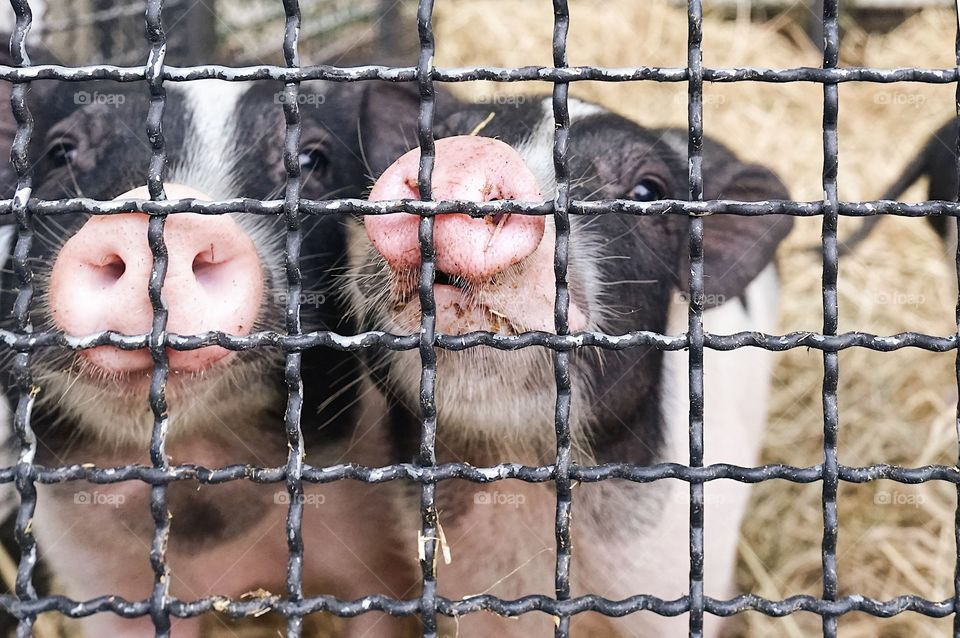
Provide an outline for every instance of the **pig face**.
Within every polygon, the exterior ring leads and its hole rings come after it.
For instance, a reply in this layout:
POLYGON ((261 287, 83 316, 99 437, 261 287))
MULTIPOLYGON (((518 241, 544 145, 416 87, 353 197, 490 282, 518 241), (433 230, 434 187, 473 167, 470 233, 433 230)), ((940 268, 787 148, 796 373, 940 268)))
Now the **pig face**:
MULTIPOLYGON (((211 216, 172 214, 163 227, 168 263, 163 289, 168 332, 182 335, 214 331, 243 336, 261 330, 287 331, 286 219, 237 213, 211 216)), ((77 337, 106 330, 137 336, 151 331, 153 310, 147 295, 152 266, 145 215, 36 215, 27 259, 33 274, 32 324, 35 331, 55 330, 77 337)), ((165 453, 172 464, 220 468, 228 466, 282 467, 290 454, 284 424, 287 389, 282 351, 263 347, 237 352, 209 346, 191 351, 167 350, 170 373, 165 387, 169 419, 165 453)), ((284 121, 278 84, 201 81, 169 86, 163 125, 166 148, 165 192, 169 199, 282 198, 286 175, 283 167, 284 121)), ((77 351, 65 348, 35 349, 30 361, 31 385, 38 389, 30 423, 38 439, 36 462, 50 467, 81 463, 107 467, 147 462, 153 419, 147 398, 153 360, 143 352, 100 347, 77 351)), ((284 486, 241 480, 206 485, 189 479, 172 482, 166 490, 172 530, 164 552, 172 595, 186 601, 213 595, 240 598, 245 591, 283 591, 289 550, 284 530, 289 504, 284 486)), ((141 85, 106 94, 103 85, 55 85, 49 93, 37 82, 30 104, 37 122, 32 141, 34 198, 144 199, 150 149, 144 141, 148 99, 141 85)), ((122 480, 92 489, 116 507, 94 508, 78 481, 43 486, 33 523, 43 559, 56 573, 58 588, 77 601, 108 594, 135 601, 151 595, 153 579, 148 562, 155 526, 149 510, 154 498, 149 484, 122 480)), ((303 588, 307 596, 326 594, 350 600, 382 590, 398 596, 413 588, 416 570, 407 558, 416 554, 399 542, 384 544, 370 529, 383 530, 394 524, 401 486, 366 491, 345 481, 329 485, 304 485, 304 524, 303 588)), ((387 464, 379 395, 370 389, 353 354, 312 347, 299 354, 303 391, 300 418, 308 462, 320 466, 348 461, 370 466, 387 464)), ((359 197, 367 176, 356 116, 376 87, 304 83, 300 90, 302 198, 359 197)), ((345 249, 340 219, 304 216, 300 252, 302 330, 355 330, 340 323, 344 314, 330 288, 345 249)), ((130 620, 105 613, 84 620, 73 634, 91 636, 152 636, 156 632, 149 618, 130 620)), ((368 614, 347 622, 343 635, 402 635, 396 622, 368 614)), ((0 298, 2 328, 13 329, 17 280, 8 256, 0 298)), ((201 620, 176 620, 174 635, 199 637, 201 620)), ((0 409, 19 399, 17 387, 10 387, 0 409)), ((7 351, 0 360, 8 372, 15 355, 7 351)), ((10 188, 10 178, 0 171, 0 187, 10 188)), ((388 130, 399 122, 377 116, 388 130)), ((13 239, 11 225, 0 231, 13 239)))
MULTIPOLYGON (((510 336, 527 331, 554 331, 555 280, 553 267, 556 236, 552 218, 509 215, 477 220, 462 215, 442 215, 435 220, 437 331, 453 335, 482 330, 510 336)), ((687 220, 675 215, 642 216, 606 214, 591 218, 572 216, 568 269, 570 330, 621 334, 638 329, 664 333, 671 305, 682 304, 687 278, 687 220)), ((433 199, 544 201, 553 198, 556 187, 553 165, 554 125, 550 100, 536 100, 508 108, 466 107, 438 122, 433 199)), ((514 441, 538 450, 552 450, 555 384, 551 352, 533 347, 508 352, 474 347, 462 353, 438 351, 438 411, 448 436, 483 440, 514 441)), ((650 200, 687 198, 686 136, 682 132, 647 129, 594 105, 572 101, 568 160, 572 199, 650 200)), ((394 333, 416 333, 421 322, 417 285, 420 262, 415 215, 369 216, 351 231, 351 304, 364 326, 394 333)), ((572 356, 575 397, 573 419, 575 434, 597 423, 630 423, 653 450, 660 433, 656 411, 661 353, 652 348, 640 348, 629 355, 581 349, 572 356), (599 386, 613 383, 628 390, 599 404, 591 399, 599 386)), ((735 299, 772 258, 773 252, 790 227, 789 219, 720 216, 706 220, 705 278, 710 306, 735 299)), ((765 168, 743 164, 720 146, 708 145, 705 160, 706 198, 753 199, 786 198, 782 184, 765 168)), ((415 413, 419 404, 419 361, 416 351, 385 355, 371 364, 378 378, 415 413)), ((371 192, 372 199, 416 198, 417 155, 415 150, 388 167, 371 192)))
MULTIPOLYGON (((236 214, 209 216, 173 214, 166 221, 165 238, 170 260, 163 293, 169 312, 167 331, 186 335, 218 330, 238 336, 261 330, 284 331, 287 288, 284 260, 285 226, 281 218, 236 214)), ((152 266, 145 215, 94 216, 69 214, 34 218, 36 233, 29 259, 34 276, 33 326, 38 330, 59 330, 73 337, 109 330, 129 335, 149 334, 153 316, 146 290, 152 266)), ((192 197, 206 201, 233 198, 282 199, 284 194, 282 86, 274 83, 233 83, 210 80, 169 85, 163 128, 167 152, 165 183, 168 198, 192 197)), ((29 102, 38 122, 32 141, 35 198, 147 199, 146 182, 150 150, 144 133, 149 99, 142 86, 60 84, 29 102)), ((33 378, 40 388, 34 427, 70 421, 69 436, 82 432, 115 445, 133 444, 145 451, 153 421, 146 398, 153 363, 147 351, 125 351, 105 346, 84 350, 46 349, 33 355, 33 378)), ((241 352, 209 347, 191 351, 169 351, 170 373, 167 390, 171 413, 171 436, 216 425, 221 418, 243 423, 250 414, 283 413, 282 351, 262 348, 241 352), (211 409, 219 419, 205 418, 211 409)), ((302 173, 302 198, 319 199, 358 194, 365 175, 354 122, 367 88, 305 83, 301 90, 302 131, 299 160, 302 173)), ((301 314, 305 331, 336 328, 343 314, 329 304, 331 273, 344 250, 340 220, 305 216, 303 225, 301 314)), ((316 360, 317 352, 304 355, 305 376, 317 369, 315 414, 330 397, 322 391, 332 382, 336 362, 316 360)), ((8 262, 1 300, 5 328, 12 328, 12 309, 17 283, 8 262)))

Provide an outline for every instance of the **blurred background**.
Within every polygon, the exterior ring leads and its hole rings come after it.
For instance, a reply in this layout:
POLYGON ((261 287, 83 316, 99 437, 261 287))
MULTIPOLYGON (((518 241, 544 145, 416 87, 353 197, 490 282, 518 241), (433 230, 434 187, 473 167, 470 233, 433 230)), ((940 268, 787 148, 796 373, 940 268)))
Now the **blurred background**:
MULTIPOLYGON (((883 463, 911 466, 957 463, 955 352, 939 354, 908 349, 886 354, 853 348, 840 354, 840 462, 854 466, 883 463)), ((841 595, 858 593, 885 600, 908 593, 939 601, 953 596, 956 489, 943 482, 912 486, 882 481, 840 487, 839 583, 841 595)), ((840 328, 886 335, 908 330, 935 335, 955 334, 956 279, 951 258, 923 219, 884 219, 870 238, 840 264, 840 328)), ((822 85, 742 83, 705 85, 705 131, 747 159, 768 164, 785 179, 795 200, 822 199, 822 85)), ((955 85, 845 83, 840 86, 840 197, 850 201, 876 199, 941 123, 955 115, 955 85)), ((773 481, 757 485, 741 542, 738 581, 741 589, 772 599, 822 592, 820 550, 822 528, 819 486, 773 481)), ((818 3, 777 0, 707 0, 703 52, 706 67, 818 67, 821 63, 818 3)), ((842 66, 955 68, 956 13, 948 0, 850 0, 842 3, 842 66)), ((686 3, 664 0, 573 1, 569 48, 572 65, 685 67, 687 39, 686 3)), ((438 65, 551 65, 552 5, 545 0, 437 0, 435 17, 438 65)), ((283 11, 280 3, 257 0, 167 0, 164 12, 171 64, 282 62, 283 11)), ((301 53, 305 64, 416 63, 415 3, 374 0, 302 0, 301 53)), ((140 64, 146 59, 142 2, 119 3, 108 0, 60 0, 54 3, 33 2, 39 25, 33 35, 59 59, 77 63, 140 64)), ((813 466, 822 459, 822 353, 798 349, 779 355, 763 462, 813 466)), ((778 256, 784 284, 781 332, 822 330, 820 287, 820 219, 801 219, 778 256)), ((686 84, 612 84, 575 82, 572 95, 599 102, 648 126, 686 126, 686 84)), ((855 613, 840 618, 840 635, 849 638, 942 636, 950 634, 952 618, 930 619, 909 612, 886 620, 855 613)), ((820 634, 820 617, 800 612, 777 620, 749 612, 738 619, 734 636, 798 638, 820 634)), ((474 83, 449 87, 463 98, 550 92, 549 83, 474 83)), ((926 199, 923 183, 907 193, 908 202, 926 199)), ((0 572, 10 585, 13 564, 0 560, 0 572)), ((856 228, 857 220, 841 219, 841 236, 856 228)), ((37 629, 57 634, 51 621, 37 629)))

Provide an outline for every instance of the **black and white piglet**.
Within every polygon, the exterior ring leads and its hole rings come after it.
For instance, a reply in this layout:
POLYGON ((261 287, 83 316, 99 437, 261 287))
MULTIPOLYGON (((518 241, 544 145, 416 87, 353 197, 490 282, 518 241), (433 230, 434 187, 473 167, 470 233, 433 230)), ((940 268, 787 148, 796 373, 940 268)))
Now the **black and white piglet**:
MULTIPOLYGON (((172 214, 166 222, 164 238, 170 259, 163 290, 170 334, 194 334, 215 330, 239 336, 262 330, 284 331, 287 287, 284 265, 285 222, 278 216, 172 214)), ((129 336, 150 333, 153 318, 147 290, 152 265, 145 214, 94 216, 76 214, 34 218, 36 232, 29 259, 34 274, 33 326, 78 337, 110 329, 129 336)), ((276 348, 232 352, 216 346, 189 351, 168 351, 170 372, 166 387, 170 423, 166 449, 171 462, 214 468, 238 464, 282 468, 289 455, 284 420, 287 394, 283 353, 276 348)), ((169 85, 163 130, 167 152, 165 185, 167 197, 282 199, 285 180, 282 86, 275 83, 236 83, 208 80, 169 85)), ((36 462, 46 466, 148 464, 153 417, 147 397, 153 364, 147 350, 125 351, 106 346, 78 351, 47 348, 32 355, 31 369, 37 394, 31 422, 38 439, 36 462)), ((285 528, 288 498, 285 485, 239 480, 211 486, 183 480, 168 486, 172 528, 167 554, 171 594, 186 602, 215 594, 234 598, 259 589, 284 595, 288 549, 285 528)), ((150 149, 144 131, 149 99, 143 86, 60 84, 53 90, 38 83, 30 103, 37 121, 33 147, 35 198, 144 198, 150 149)), ((81 601, 110 593, 141 601, 152 593, 149 553, 153 534, 148 485, 131 481, 104 485, 76 481, 42 486, 33 525, 41 554, 66 595, 81 601)), ((396 487, 339 482, 306 487, 303 526, 305 595, 332 594, 348 600, 376 592, 404 598, 416 584, 411 551, 390 536, 396 487)), ((344 462, 378 466, 390 462, 377 392, 367 392, 354 355, 313 348, 302 353, 302 427, 311 464, 323 466, 344 462)), ((304 82, 301 90, 303 198, 358 196, 367 180, 357 127, 358 112, 375 87, 304 82)), ((303 330, 345 329, 330 283, 346 250, 341 220, 314 217, 303 220, 303 330)), ((101 612, 77 623, 84 636, 154 636, 150 618, 127 619, 101 612)), ((397 636, 409 622, 369 612, 343 622, 343 636, 397 636)), ((17 282, 8 259, 0 299, 4 328, 11 329, 17 282)), ((201 635, 201 618, 173 620, 173 636, 189 638, 201 635)), ((367 109, 367 126, 395 127, 397 114, 367 109)), ((2 361, 8 375, 14 354, 8 351, 2 361)), ((18 392, 10 386, 7 399, 15 406, 18 392)))
MULTIPOLYGON (((504 334, 554 330, 554 224, 551 218, 517 215, 474 220, 464 215, 442 215, 435 222, 437 331, 453 335, 483 330, 504 334)), ((569 254, 570 330, 621 334, 637 329, 677 335, 686 329, 687 220, 677 215, 643 216, 608 214, 587 219, 574 217, 569 254)), ((552 464, 554 460, 555 379, 551 353, 541 347, 507 351, 476 347, 463 352, 438 351, 437 403, 439 417, 437 451, 439 462, 552 464)), ((672 600, 688 592, 688 487, 677 480, 642 484, 614 480, 574 487, 572 595, 597 594, 616 600, 644 592, 672 600)), ((582 348, 571 356, 573 399, 571 422, 576 464, 684 462, 688 461, 687 354, 641 347, 620 353, 582 348)), ((508 481, 485 485, 450 480, 437 485, 439 519, 453 561, 438 566, 439 592, 451 599, 490 593, 506 599, 554 593, 555 499, 552 485, 508 481)), ((433 189, 434 199, 542 201, 553 197, 556 187, 552 156, 555 129, 550 99, 538 98, 512 107, 470 106, 438 123, 433 189)), ((569 167, 574 199, 685 199, 687 188, 686 132, 647 129, 591 103, 570 101, 569 167)), ((778 317, 778 285, 773 253, 792 225, 790 218, 719 216, 705 219, 706 331, 725 334, 746 330, 773 332, 778 317)), ((367 217, 351 230, 349 299, 362 326, 401 334, 419 331, 417 217, 400 214, 367 217)), ((706 353, 705 463, 755 464, 764 427, 772 354, 755 348, 706 353)), ((731 597, 737 539, 749 492, 746 486, 718 480, 706 485, 706 594, 720 598, 731 597)), ((391 420, 402 456, 413 457, 419 430, 419 355, 415 350, 373 358, 370 370, 391 398, 391 420)), ((743 163, 718 144, 708 141, 704 153, 705 197, 756 201, 789 197, 781 181, 765 167, 743 163)), ((576 635, 668 636, 682 633, 688 620, 640 612, 618 620, 590 613, 575 617, 576 635)), ((481 612, 459 618, 455 628, 464 636, 549 636, 554 619, 536 612, 512 620, 481 612)), ((411 151, 387 167, 372 189, 371 199, 416 198, 418 151, 411 151)), ((716 636, 718 620, 708 615, 706 635, 716 636)))

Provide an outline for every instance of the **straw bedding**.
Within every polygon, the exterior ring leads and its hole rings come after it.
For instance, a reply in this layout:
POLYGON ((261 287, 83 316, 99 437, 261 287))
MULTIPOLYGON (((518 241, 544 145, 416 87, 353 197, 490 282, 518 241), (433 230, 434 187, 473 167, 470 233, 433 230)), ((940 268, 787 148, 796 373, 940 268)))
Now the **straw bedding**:
MULTIPOLYGON (((854 348, 840 354, 840 461, 845 464, 894 463, 910 466, 957 462, 955 355, 908 350, 884 354, 854 348)), ((945 483, 907 486, 885 481, 841 488, 838 499, 841 523, 838 550, 840 594, 859 593, 883 599, 910 593, 940 601, 953 595, 955 490, 945 483)), ((955 332, 952 264, 924 220, 886 219, 856 252, 842 260, 840 271, 840 329, 889 334, 910 330, 942 336, 955 332)), ((811 84, 737 83, 705 86, 704 117, 707 134, 727 144, 745 159, 766 163, 783 177, 796 200, 822 199, 822 86, 811 84)), ((954 86, 850 84, 840 85, 840 148, 839 189, 841 198, 852 201, 877 198, 932 132, 954 112, 954 86)), ((742 537, 737 578, 741 590, 776 599, 803 593, 820 595, 822 586, 820 484, 800 486, 778 481, 757 485, 742 537)), ((656 2, 572 2, 569 63, 608 66, 686 66, 686 11, 656 2)), ((551 4, 477 0, 438 5, 438 66, 551 64, 551 4)), ((821 352, 794 350, 778 356, 763 462, 814 465, 822 460, 821 352)), ((708 15, 704 21, 704 64, 709 67, 752 66, 778 68, 821 65, 821 55, 794 21, 784 18, 761 23, 708 15)), ((883 67, 954 67, 955 19, 951 11, 926 9, 887 34, 867 34, 845 19, 841 64, 883 67)), ((800 220, 778 256, 783 279, 781 332, 822 329, 820 282, 820 219, 800 220)), ((576 83, 570 94, 599 102, 646 125, 686 126, 686 84, 630 84, 576 83)), ((933 620, 910 612, 884 620, 857 613, 841 618, 840 633, 847 637, 909 637, 946 635, 951 619, 933 620)), ((820 617, 801 612, 778 620, 750 612, 738 620, 736 635, 801 637, 820 633, 820 617)), ((456 89, 464 96, 503 95, 550 91, 550 85, 474 83, 456 89)), ((915 186, 906 199, 924 200, 924 188, 915 186)), ((858 220, 841 220, 841 235, 856 227, 858 220)))

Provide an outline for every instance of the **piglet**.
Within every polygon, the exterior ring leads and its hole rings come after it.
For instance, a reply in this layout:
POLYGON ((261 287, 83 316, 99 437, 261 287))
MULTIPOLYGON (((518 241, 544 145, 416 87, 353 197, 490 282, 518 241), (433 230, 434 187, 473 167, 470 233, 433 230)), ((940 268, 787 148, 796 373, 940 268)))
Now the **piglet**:
MULTIPOLYGON (((240 336, 267 330, 286 332, 285 219, 237 213, 219 215, 171 214, 163 231, 169 261, 163 288, 168 334, 188 335, 217 331, 240 336)), ((59 331, 75 338, 110 330, 126 335, 150 334, 154 315, 147 291, 154 263, 147 241, 148 216, 135 213, 103 216, 76 214, 34 217, 35 236, 27 259, 35 277, 31 318, 35 331, 59 331)), ((236 351, 212 345, 188 351, 167 350, 169 374, 165 387, 169 418, 165 452, 173 465, 285 467, 289 451, 285 426, 287 395, 284 352, 272 347, 236 351)), ((243 83, 208 80, 169 85, 163 127, 167 156, 164 191, 169 199, 223 200, 238 197, 282 199, 285 185, 283 87, 276 83, 243 83)), ((147 397, 154 363, 148 351, 101 346, 77 350, 44 347, 33 352, 30 367, 37 397, 30 420, 38 442, 35 462, 49 467, 86 463, 101 468, 150 463, 149 451, 154 419, 147 397)), ((288 495, 285 484, 242 479, 216 484, 187 480, 170 482, 167 499, 172 525, 167 553, 170 595, 187 602, 215 595, 238 599, 250 591, 286 595, 288 495)), ((34 198, 148 199, 146 181, 151 150, 144 133, 149 101, 142 85, 38 83, 30 102, 37 122, 32 147, 34 198)), ((115 594, 131 601, 147 599, 153 590, 150 550, 154 532, 148 484, 132 480, 108 484, 74 481, 38 485, 38 503, 32 526, 43 559, 65 595, 79 601, 115 594)), ((394 532, 403 485, 341 482, 305 485, 303 525, 303 590, 306 597, 328 593, 347 600, 377 593, 405 599, 416 588, 415 545, 405 546, 394 532)), ((303 402, 300 408, 307 464, 325 466, 351 462, 374 467, 392 462, 382 400, 362 374, 356 355, 314 347, 302 353, 303 402)), ((357 126, 358 114, 377 87, 309 82, 300 90, 302 197, 313 199, 360 195, 368 177, 357 126)), ((304 332, 329 329, 352 333, 333 288, 346 246, 342 220, 329 216, 303 218, 301 314, 304 332)), ((156 635, 150 617, 126 618, 104 611, 73 623, 83 636, 137 638, 156 635)), ((412 621, 372 612, 339 622, 342 636, 402 636, 412 621)), ((13 309, 18 283, 8 259, 0 295, 4 330, 14 329, 13 309)), ((366 121, 370 137, 388 137, 399 124, 395 111, 366 121)), ((172 618, 172 636, 190 638, 201 636, 201 618, 172 618)), ((19 389, 11 383, 5 392, 12 406, 19 402, 19 389)), ((2 361, 8 377, 15 358, 10 351, 2 361)))
MULTIPOLYGON (((516 214, 474 219, 462 214, 439 215, 434 223, 436 327, 439 333, 458 335, 480 330, 512 336, 529 331, 555 331, 554 219, 516 214)), ((570 331, 683 333, 687 326, 688 220, 678 215, 605 214, 597 217, 571 216, 568 275, 570 331)), ((536 346, 509 351, 477 346, 460 352, 437 351, 438 462, 463 462, 482 467, 510 461, 534 466, 554 464, 556 384, 551 351, 536 346)), ((642 346, 618 352, 584 347, 572 352, 570 367, 573 398, 570 421, 575 464, 588 465, 625 462, 640 465, 689 461, 687 354, 642 346)), ((614 600, 645 593, 672 600, 688 593, 688 486, 683 481, 663 480, 647 484, 610 480, 573 487, 571 595, 597 594, 614 600)), ((453 600, 485 593, 512 600, 530 594, 554 595, 555 491, 552 483, 442 481, 436 488, 440 523, 451 561, 438 564, 439 593, 453 600)), ((467 106, 437 123, 433 199, 544 201, 557 192, 553 163, 554 123, 550 99, 530 98, 507 106, 467 106)), ((648 129, 594 104, 570 100, 569 165, 572 199, 649 201, 687 198, 686 131, 648 129)), ((705 329, 712 333, 775 332, 778 311, 778 284, 773 252, 792 226, 790 218, 719 215, 705 219, 705 329)), ((402 214, 366 217, 351 228, 349 300, 361 327, 399 334, 417 333, 420 327, 418 217, 402 214)), ((754 348, 705 353, 705 463, 757 464, 772 369, 772 353, 754 348)), ((705 485, 705 594, 722 599, 731 597, 738 532, 750 493, 747 486, 722 479, 705 485)), ((419 435, 420 363, 418 350, 371 357, 370 373, 389 398, 397 455, 413 459, 419 435)), ((788 199, 784 185, 767 167, 742 162, 721 145, 708 140, 704 152, 705 198, 744 200, 788 199)), ((573 635, 658 637, 683 634, 688 620, 639 612, 617 619, 587 612, 573 618, 573 635)), ((450 621, 451 636, 551 636, 554 619, 537 611, 510 620, 482 610, 450 621)), ((417 198, 418 150, 393 160, 387 152, 372 158, 388 166, 371 191, 371 200, 417 198)), ((717 636, 719 621, 707 615, 705 636, 717 636)))

